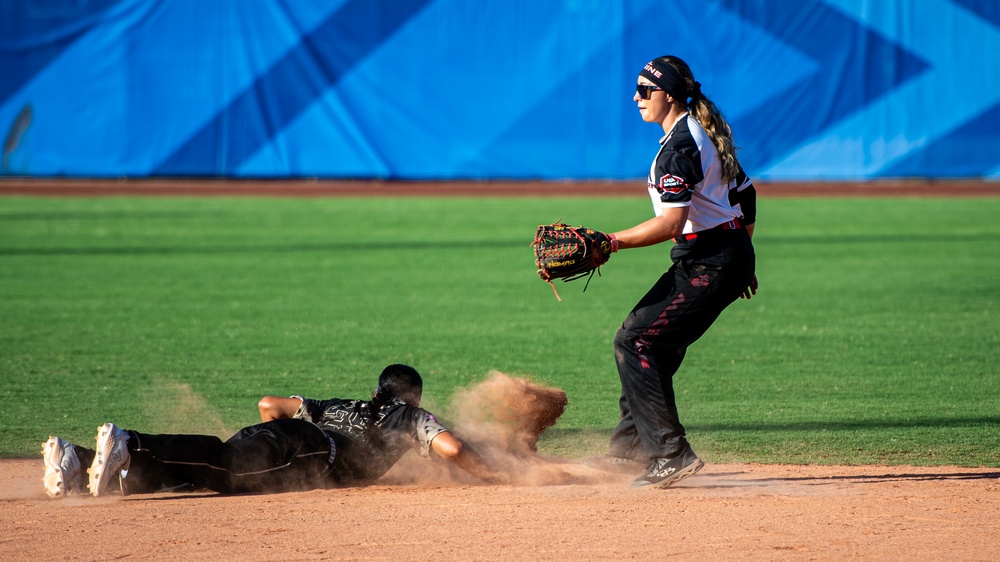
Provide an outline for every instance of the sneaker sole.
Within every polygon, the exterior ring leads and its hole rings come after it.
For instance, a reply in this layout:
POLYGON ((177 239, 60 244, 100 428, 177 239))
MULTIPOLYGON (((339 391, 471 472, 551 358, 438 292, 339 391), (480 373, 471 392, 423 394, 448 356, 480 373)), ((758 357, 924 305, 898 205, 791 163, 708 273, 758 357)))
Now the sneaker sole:
POLYGON ((68 493, 67 480, 60 463, 64 451, 58 437, 50 436, 47 442, 42 444, 42 452, 45 469, 43 480, 44 487, 47 495, 52 498, 64 498, 68 493))
POLYGON ((100 497, 104 492, 112 476, 124 467, 125 463, 108 457, 114 454, 115 433, 113 424, 108 423, 98 428, 96 451, 94 462, 92 466, 88 471, 89 475, 89 486, 91 494, 95 497, 100 497), (109 460, 115 461, 118 466, 112 470, 108 470, 109 460))

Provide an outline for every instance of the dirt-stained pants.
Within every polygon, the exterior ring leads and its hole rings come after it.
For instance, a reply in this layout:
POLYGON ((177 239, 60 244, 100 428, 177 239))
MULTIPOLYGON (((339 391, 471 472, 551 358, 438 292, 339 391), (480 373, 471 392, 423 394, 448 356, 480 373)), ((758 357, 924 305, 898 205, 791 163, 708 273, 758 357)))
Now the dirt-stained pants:
POLYGON ((735 301, 750 284, 754 275, 755 255, 748 233, 743 229, 732 230, 713 229, 698 234, 694 240, 678 239, 671 251, 672 265, 631 311, 614 337, 614 350, 623 392, 619 402, 621 419, 611 435, 609 454, 645 462, 652 458, 670 458, 683 452, 688 446, 683 427, 678 416, 672 381, 673 376, 680 366, 688 347, 703 335, 728 305, 735 301))

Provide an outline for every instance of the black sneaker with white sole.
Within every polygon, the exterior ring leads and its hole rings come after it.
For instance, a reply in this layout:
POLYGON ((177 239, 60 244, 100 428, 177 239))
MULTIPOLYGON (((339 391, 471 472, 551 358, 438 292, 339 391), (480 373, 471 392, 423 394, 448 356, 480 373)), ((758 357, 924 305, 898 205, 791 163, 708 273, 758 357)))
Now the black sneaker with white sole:
POLYGON ((704 466, 704 462, 699 459, 691 449, 687 448, 683 453, 671 458, 656 458, 652 459, 645 474, 634 480, 630 487, 634 489, 647 488, 665 488, 683 479, 696 473, 704 466))

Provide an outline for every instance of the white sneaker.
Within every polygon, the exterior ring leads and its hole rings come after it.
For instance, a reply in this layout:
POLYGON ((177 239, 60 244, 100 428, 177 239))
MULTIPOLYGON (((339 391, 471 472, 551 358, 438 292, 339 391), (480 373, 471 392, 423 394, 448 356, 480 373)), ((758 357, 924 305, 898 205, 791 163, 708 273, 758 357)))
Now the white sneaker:
POLYGON ((96 453, 92 466, 89 470, 89 487, 91 495, 98 497, 104 494, 106 488, 112 477, 118 475, 123 469, 127 470, 130 461, 130 457, 127 447, 128 435, 112 423, 107 423, 98 428, 96 453))
POLYGON ((54 498, 61 498, 73 491, 79 491, 79 479, 81 464, 74 445, 56 436, 50 436, 48 440, 42 444, 42 453, 45 468, 43 482, 47 496, 54 498))

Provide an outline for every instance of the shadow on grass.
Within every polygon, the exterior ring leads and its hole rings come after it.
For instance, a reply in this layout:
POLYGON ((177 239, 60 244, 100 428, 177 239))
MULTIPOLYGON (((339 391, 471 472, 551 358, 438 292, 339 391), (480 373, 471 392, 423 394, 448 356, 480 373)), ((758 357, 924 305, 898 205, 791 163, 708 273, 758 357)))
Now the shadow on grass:
POLYGON ((112 211, 77 211, 55 212, 0 212, 0 221, 13 221, 18 220, 29 221, 33 220, 54 221, 62 220, 71 221, 104 220, 117 220, 156 219, 199 218, 226 216, 222 211, 181 211, 159 210, 118 210, 112 211))
MULTIPOLYGON (((869 420, 853 422, 796 422, 761 424, 745 423, 723 424, 691 424, 686 426, 690 433, 701 433, 706 436, 715 432, 758 433, 776 433, 773 439, 779 448, 783 440, 792 443, 809 439, 810 434, 827 436, 840 440, 839 432, 871 431, 878 439, 882 434, 878 430, 884 430, 885 441, 906 431, 920 428, 951 429, 963 428, 968 438, 970 431, 1000 427, 1000 417, 984 416, 963 418, 906 420, 869 420)), ((762 462, 766 464, 815 464, 815 459, 823 459, 818 464, 875 465, 914 465, 926 466, 929 459, 911 451, 903 451, 893 457, 897 462, 886 462, 885 458, 859 462, 857 451, 864 448, 865 444, 855 444, 850 449, 832 453, 828 450, 821 455, 815 452, 804 456, 796 450, 784 455, 777 453, 770 454, 765 462, 752 455, 745 458, 750 462, 762 462)), ((578 429, 551 428, 542 435, 546 450, 574 457, 606 453, 611 427, 600 430, 592 428, 578 429)), ((995 446, 984 442, 976 451, 978 462, 969 464, 965 455, 937 453, 935 463, 969 467, 995 467, 995 446)), ((979 473, 961 473, 886 475, 885 478, 929 479, 963 479, 1000 478, 1000 472, 992 471, 979 473)), ((881 477, 853 475, 840 478, 862 480, 881 477)), ((932 448, 943 444, 928 441, 927 446, 932 448)))
MULTIPOLYGON (((737 423, 685 424, 686 431, 697 432, 737 431, 760 432, 850 431, 874 429, 939 428, 1000 427, 1000 416, 980 416, 978 417, 946 418, 900 419, 841 421, 804 421, 798 422, 764 423, 745 422, 737 423)), ((545 434, 553 440, 577 440, 584 437, 591 439, 596 433, 609 437, 612 427, 604 429, 587 428, 579 429, 551 428, 545 434)))
POLYGON ((446 241, 421 241, 417 240, 382 242, 361 242, 354 240, 347 243, 268 245, 181 247, 177 246, 91 247, 69 248, 65 247, 41 248, 0 248, 0 256, 42 256, 159 255, 207 255, 277 253, 281 254, 318 252, 329 253, 347 253, 410 250, 487 249, 512 248, 528 248, 531 240, 493 240, 471 241, 456 240, 446 241))
MULTIPOLYGON (((322 252, 327 253, 411 250, 488 249, 526 247, 530 245, 530 238, 512 240, 450 240, 436 241, 404 240, 380 242, 369 242, 353 240, 348 244, 341 243, 219 246, 169 246, 49 247, 27 248, 0 248, 0 256, 68 256, 77 255, 86 256, 109 255, 198 255, 309 252, 322 252)), ((880 242, 898 243, 927 242, 987 242, 1000 241, 1000 235, 983 233, 979 234, 935 234, 922 237, 917 235, 877 237, 880 242)), ((870 242, 870 238, 844 236, 823 238, 799 237, 780 237, 768 240, 768 244, 837 244, 870 242)), ((139 213, 131 218, 154 218, 159 215, 152 213, 139 213)), ((181 217, 184 213, 179 213, 171 217, 181 217)), ((0 219, 7 219, 0 213, 0 219)))
MULTIPOLYGON (((870 244, 874 242, 885 244, 902 244, 944 242, 986 242, 1000 240, 1000 234, 988 232, 974 233, 944 232, 942 233, 871 234, 849 235, 845 234, 837 235, 769 236, 761 235, 759 240, 768 245, 781 245, 785 244, 794 245, 804 244, 813 245, 870 244)), ((758 244, 758 238, 754 238, 754 242, 758 244)))
POLYGON ((771 423, 755 423, 751 422, 731 423, 685 424, 686 430, 701 432, 724 431, 767 431, 771 432, 834 431, 845 431, 881 429, 983 427, 992 426, 1000 427, 1000 416, 981 416, 979 417, 939 418, 905 419, 814 421, 771 423))

